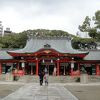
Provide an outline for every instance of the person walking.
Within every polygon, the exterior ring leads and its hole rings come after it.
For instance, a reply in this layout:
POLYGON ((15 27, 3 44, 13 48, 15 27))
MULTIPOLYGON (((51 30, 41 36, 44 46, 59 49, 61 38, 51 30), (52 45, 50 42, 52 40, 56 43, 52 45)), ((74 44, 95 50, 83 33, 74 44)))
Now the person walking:
POLYGON ((44 74, 42 70, 41 72, 40 70, 39 75, 40 87, 43 83, 44 74))
POLYGON ((56 71, 57 71, 56 67, 54 67, 53 74, 53 76, 56 76, 56 71))
POLYGON ((49 77, 47 67, 45 67, 45 73, 44 77, 45 85, 48 85, 48 75, 49 77))

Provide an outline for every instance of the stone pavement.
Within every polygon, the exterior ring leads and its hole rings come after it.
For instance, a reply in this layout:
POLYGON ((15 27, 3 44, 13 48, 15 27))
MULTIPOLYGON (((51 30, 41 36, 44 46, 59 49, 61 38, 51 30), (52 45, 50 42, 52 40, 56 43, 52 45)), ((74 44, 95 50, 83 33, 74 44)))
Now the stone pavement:
POLYGON ((0 100, 78 100, 75 96, 70 93, 65 87, 64 89, 64 85, 55 84, 51 84, 48 86, 42 85, 44 86, 39 86, 39 83, 29 83, 25 85, 16 91, 6 97, 0 100))

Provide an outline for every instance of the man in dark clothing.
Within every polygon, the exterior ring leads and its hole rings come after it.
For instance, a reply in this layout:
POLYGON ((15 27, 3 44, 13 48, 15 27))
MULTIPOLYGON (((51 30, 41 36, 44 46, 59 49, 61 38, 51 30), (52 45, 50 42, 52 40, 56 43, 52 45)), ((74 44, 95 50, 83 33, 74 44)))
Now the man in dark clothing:
POLYGON ((40 85, 44 84, 43 83, 44 74, 41 70, 39 73, 39 75, 40 85))

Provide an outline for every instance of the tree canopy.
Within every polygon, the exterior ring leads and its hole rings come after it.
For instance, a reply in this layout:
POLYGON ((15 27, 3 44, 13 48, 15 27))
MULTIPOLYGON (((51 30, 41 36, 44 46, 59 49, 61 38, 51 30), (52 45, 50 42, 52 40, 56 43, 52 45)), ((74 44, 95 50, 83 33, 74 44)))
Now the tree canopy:
POLYGON ((6 35, 5 35, 2 37, 0 37, 0 48, 23 48, 25 45, 28 38, 28 37, 32 35, 34 37, 53 37, 54 36, 61 37, 72 35, 67 32, 60 30, 50 30, 42 29, 38 29, 36 30, 28 30, 18 33, 14 33, 6 35))
POLYGON ((89 16, 86 16, 84 21, 83 21, 82 25, 79 25, 79 30, 84 33, 84 32, 88 32, 89 36, 92 38, 97 39, 95 40, 100 41, 100 10, 98 10, 98 12, 97 10, 92 18, 89 18, 89 16))

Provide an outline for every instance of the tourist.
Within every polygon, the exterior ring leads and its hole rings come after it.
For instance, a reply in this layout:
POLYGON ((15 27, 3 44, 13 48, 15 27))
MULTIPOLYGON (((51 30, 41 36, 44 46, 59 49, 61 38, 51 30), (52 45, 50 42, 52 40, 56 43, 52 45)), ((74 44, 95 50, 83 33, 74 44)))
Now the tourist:
POLYGON ((39 77, 40 85, 44 84, 43 83, 44 72, 42 71, 39 72, 39 77))
POLYGON ((44 77, 45 83, 45 85, 48 85, 48 73, 45 73, 44 77))
POLYGON ((46 66, 44 71, 45 71, 44 79, 45 81, 45 85, 48 85, 48 71, 46 66))
POLYGON ((56 76, 56 67, 54 67, 53 74, 53 76, 56 76))

